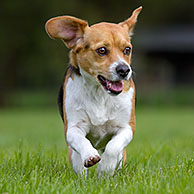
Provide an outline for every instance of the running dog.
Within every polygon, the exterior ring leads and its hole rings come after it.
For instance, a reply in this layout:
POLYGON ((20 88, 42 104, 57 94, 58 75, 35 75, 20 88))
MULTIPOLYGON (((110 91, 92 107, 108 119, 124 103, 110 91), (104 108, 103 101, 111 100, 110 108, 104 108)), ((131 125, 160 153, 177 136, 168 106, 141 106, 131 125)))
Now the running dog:
POLYGON ((64 124, 66 141, 67 141, 70 161, 75 172, 85 174, 88 168, 98 163, 97 171, 99 175, 104 173, 113 174, 115 170, 121 168, 126 159, 126 146, 131 142, 136 128, 135 111, 135 86, 132 77, 131 59, 132 51, 131 36, 139 14, 143 7, 138 7, 132 14, 130 18, 118 24, 104 22, 89 26, 87 22, 77 18, 69 16, 62 16, 53 18, 47 21, 46 26, 46 30, 49 36, 54 39, 61 39, 70 51, 70 64, 66 71, 64 81, 59 94, 59 107, 64 124))

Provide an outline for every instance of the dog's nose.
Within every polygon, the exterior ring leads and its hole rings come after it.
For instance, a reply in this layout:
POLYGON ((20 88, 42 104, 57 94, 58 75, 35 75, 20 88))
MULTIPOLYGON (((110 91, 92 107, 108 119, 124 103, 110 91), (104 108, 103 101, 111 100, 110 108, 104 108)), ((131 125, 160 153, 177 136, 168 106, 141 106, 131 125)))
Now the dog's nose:
POLYGON ((128 74, 130 72, 130 68, 126 65, 122 64, 119 64, 116 68, 116 72, 121 76, 119 77, 125 78, 128 74))

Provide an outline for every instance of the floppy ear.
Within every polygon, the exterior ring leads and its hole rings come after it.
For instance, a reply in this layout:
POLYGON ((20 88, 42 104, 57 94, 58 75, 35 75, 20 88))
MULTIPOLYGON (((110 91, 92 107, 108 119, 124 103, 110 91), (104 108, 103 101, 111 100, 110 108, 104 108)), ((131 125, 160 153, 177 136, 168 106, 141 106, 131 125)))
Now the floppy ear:
POLYGON ((123 22, 122 22, 118 24, 120 25, 126 29, 129 33, 130 37, 133 33, 133 30, 135 25, 137 21, 137 18, 142 9, 142 6, 140 6, 140 7, 134 10, 130 18, 129 18, 123 22))
POLYGON ((61 17, 56 17, 51 19, 47 21, 46 26, 45 24, 46 31, 51 38, 58 39, 62 39, 68 48, 73 48, 76 44, 78 40, 83 38, 84 31, 88 24, 87 22, 74 17, 68 16, 59 16, 61 17))

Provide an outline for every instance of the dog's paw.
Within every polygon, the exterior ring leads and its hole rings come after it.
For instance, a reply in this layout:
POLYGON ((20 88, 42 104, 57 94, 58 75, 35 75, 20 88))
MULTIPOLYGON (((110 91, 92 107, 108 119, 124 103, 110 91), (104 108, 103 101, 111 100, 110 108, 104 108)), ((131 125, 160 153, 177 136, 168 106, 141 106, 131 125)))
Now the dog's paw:
POLYGON ((97 155, 93 156, 91 156, 87 158, 84 162, 84 166, 87 168, 91 167, 97 163, 101 160, 101 157, 97 155))

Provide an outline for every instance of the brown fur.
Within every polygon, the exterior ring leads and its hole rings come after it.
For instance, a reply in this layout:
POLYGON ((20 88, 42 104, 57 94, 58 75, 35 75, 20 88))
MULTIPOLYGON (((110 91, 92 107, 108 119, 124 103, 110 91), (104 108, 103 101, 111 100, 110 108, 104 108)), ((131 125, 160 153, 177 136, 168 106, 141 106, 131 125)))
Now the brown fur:
POLYGON ((130 39, 126 30, 119 25, 115 24, 105 23, 101 23, 92 26, 88 29, 85 31, 84 38, 84 43, 79 44, 75 49, 76 51, 78 48, 79 52, 76 56, 77 56, 77 60, 79 61, 81 68, 87 72, 98 80, 97 77, 99 74, 107 78, 108 79, 110 79, 110 76, 108 72, 109 65, 118 60, 118 55, 122 56, 130 65, 131 61, 131 57, 129 56, 125 56, 123 53, 124 48, 128 46, 132 47, 130 41, 130 39), (96 50, 101 47, 102 47, 105 46, 111 52, 106 56, 102 57, 97 54, 96 50), (89 45, 89 48, 85 49, 85 45, 89 45))
POLYGON ((123 151, 123 165, 127 164, 126 163, 127 157, 126 147, 123 151))
MULTIPOLYGON (((100 74, 110 80, 110 76, 108 72, 109 65, 118 59, 118 55, 123 57, 130 65, 131 63, 131 54, 128 56, 123 54, 124 47, 128 47, 133 48, 130 41, 131 37, 129 36, 132 32, 135 24, 137 20, 137 17, 143 7, 139 7, 139 8, 135 10, 130 18, 119 24, 108 23, 104 22, 93 25, 89 27, 87 22, 74 17, 68 16, 62 16, 50 19, 46 24, 46 30, 50 37, 59 39, 63 40, 67 47, 72 49, 70 53, 70 61, 72 65, 76 68, 78 68, 77 60, 79 61, 80 67, 94 77, 98 82, 97 76, 100 74), (96 53, 96 49, 102 47, 105 46, 110 51, 109 55, 102 57, 96 53)), ((129 85, 125 82, 125 87, 124 91, 126 91, 129 85)))
POLYGON ((131 116, 129 124, 131 127, 133 132, 133 136, 134 134, 136 129, 136 125, 135 110, 135 105, 136 101, 135 103, 136 100, 135 95, 136 97, 135 92, 135 85, 132 79, 131 80, 131 86, 132 86, 134 90, 134 94, 132 100, 132 107, 131 116))

